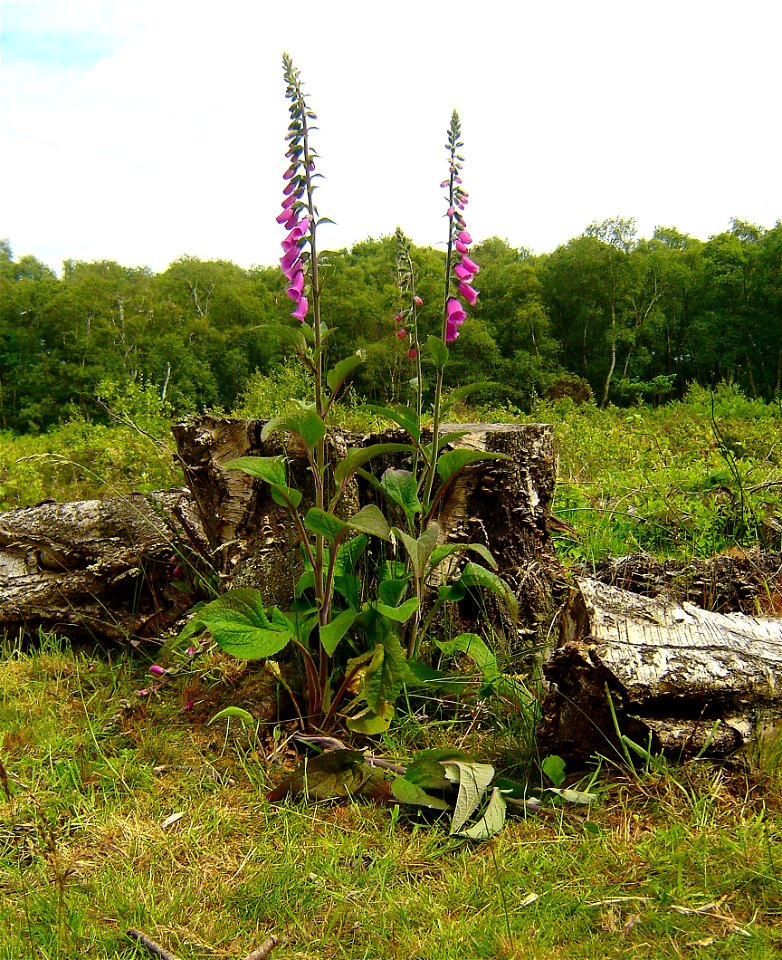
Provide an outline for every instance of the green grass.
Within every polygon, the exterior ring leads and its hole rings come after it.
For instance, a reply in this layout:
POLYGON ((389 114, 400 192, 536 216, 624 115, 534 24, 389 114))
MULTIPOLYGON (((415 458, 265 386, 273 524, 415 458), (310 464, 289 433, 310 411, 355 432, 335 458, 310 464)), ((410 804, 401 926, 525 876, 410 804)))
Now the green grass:
MULTIPOLYGON (((597 782, 598 802, 590 808, 552 808, 510 821, 500 836, 479 846, 448 838, 446 825, 368 802, 332 804, 269 803, 264 792, 282 775, 286 752, 270 734, 204 721, 240 694, 241 671, 215 660, 144 698, 137 691, 149 682, 145 661, 77 653, 47 641, 36 653, 8 650, 0 663, 0 751, 12 794, 0 805, 0 958, 120 958, 148 956, 125 936, 127 928, 138 928, 181 958, 243 958, 272 933, 287 940, 272 955, 287 958, 519 958, 690 957, 772 958, 782 947, 782 778, 772 752, 731 770, 704 762, 638 774, 605 764, 597 782), (196 697, 194 710, 182 711, 186 699, 196 697)), ((427 730, 410 723, 408 735, 464 745, 512 760, 507 728, 499 752, 494 728, 449 726, 427 730)), ((383 745, 387 752, 410 750, 400 737, 383 745)))

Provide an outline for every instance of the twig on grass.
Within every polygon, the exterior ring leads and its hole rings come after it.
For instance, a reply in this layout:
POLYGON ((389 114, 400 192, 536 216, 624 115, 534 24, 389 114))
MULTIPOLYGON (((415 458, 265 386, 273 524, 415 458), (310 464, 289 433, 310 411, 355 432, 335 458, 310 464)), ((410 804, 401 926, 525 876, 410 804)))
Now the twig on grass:
POLYGON ((179 960, 176 956, 170 953, 143 933, 134 929, 127 930, 127 936, 136 941, 148 950, 150 954, 163 960, 179 960))
POLYGON ((248 955, 244 960, 265 960, 274 948, 279 942, 279 938, 273 935, 263 942, 259 948, 248 955))

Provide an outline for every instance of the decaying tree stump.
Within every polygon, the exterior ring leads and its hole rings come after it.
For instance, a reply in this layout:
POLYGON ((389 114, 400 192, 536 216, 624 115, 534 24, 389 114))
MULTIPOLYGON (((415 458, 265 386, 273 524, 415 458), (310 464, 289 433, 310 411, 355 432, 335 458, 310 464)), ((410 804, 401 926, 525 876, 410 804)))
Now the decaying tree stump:
MULTIPOLYGON (((69 637, 122 638, 163 634, 195 599, 172 590, 169 583, 181 553, 209 559, 220 592, 233 586, 258 586, 270 604, 288 605, 300 567, 300 553, 288 511, 273 502, 268 486, 224 465, 244 455, 285 455, 292 483, 306 494, 309 482, 305 453, 290 436, 261 440, 262 422, 204 417, 173 426, 189 490, 70 504, 44 504, 0 515, 0 630, 45 628, 69 637)), ((519 595, 522 625, 531 629, 550 620, 554 609, 552 585, 559 572, 549 539, 548 520, 555 479, 552 429, 547 425, 459 425, 466 433, 458 445, 507 454, 508 460, 490 460, 470 466, 456 479, 443 503, 440 521, 444 542, 481 542, 494 553, 501 574, 519 595)), ((363 437, 336 430, 330 437, 332 456, 344 454, 349 447, 406 439, 397 431, 363 437)), ((372 485, 357 477, 341 508, 350 515, 375 497, 372 485)))
POLYGON ((546 719, 545 739, 559 754, 583 759, 597 751, 614 756, 618 741, 614 728, 646 747, 651 736, 652 749, 684 756, 698 755, 727 756, 755 737, 779 726, 782 715, 782 619, 758 618, 736 613, 724 615, 668 599, 643 597, 593 580, 580 580, 561 618, 560 644, 543 669, 551 686, 544 708, 546 719), (614 723, 612 707, 619 723, 614 723))
POLYGON ((0 631, 15 634, 21 630, 34 633, 39 627, 72 639, 123 640, 133 637, 147 638, 158 635, 183 614, 193 599, 171 585, 175 568, 204 546, 198 518, 192 513, 188 491, 169 491, 61 504, 49 502, 0 514, 0 631))

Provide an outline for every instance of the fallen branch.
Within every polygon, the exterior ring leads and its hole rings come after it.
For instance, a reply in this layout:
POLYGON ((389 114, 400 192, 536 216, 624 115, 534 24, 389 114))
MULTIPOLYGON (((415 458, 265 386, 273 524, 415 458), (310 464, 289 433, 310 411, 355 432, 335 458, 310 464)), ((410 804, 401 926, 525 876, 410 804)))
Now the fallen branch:
POLYGON ((278 938, 272 935, 256 950, 249 954, 244 960, 265 960, 274 948, 280 942, 278 938))
POLYGON ((179 960, 176 956, 168 952, 161 946, 140 931, 134 929, 130 929, 126 932, 128 937, 142 945, 150 954, 163 960, 179 960))

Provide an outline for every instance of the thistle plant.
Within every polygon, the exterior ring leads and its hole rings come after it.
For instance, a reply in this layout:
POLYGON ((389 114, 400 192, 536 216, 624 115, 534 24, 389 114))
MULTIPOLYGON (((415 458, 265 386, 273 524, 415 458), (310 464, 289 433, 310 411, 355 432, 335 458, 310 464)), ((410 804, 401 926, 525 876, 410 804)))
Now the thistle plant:
MULTIPOLYGON (((440 434, 439 425, 451 402, 473 386, 444 402, 442 388, 448 348, 466 314, 459 297, 473 305, 478 294, 469 283, 479 268, 468 257, 469 239, 462 214, 468 198, 461 184, 461 133, 458 115, 454 111, 448 135, 448 236, 444 307, 440 336, 427 338, 426 353, 436 369, 432 440, 428 443, 423 432, 422 346, 419 341, 415 271, 409 243, 399 230, 398 283, 405 302, 397 316, 398 336, 410 338, 409 357, 416 363, 417 396, 415 409, 375 408, 405 430, 406 440, 359 447, 334 464, 327 455, 328 419, 334 403, 363 357, 355 353, 326 370, 326 345, 331 332, 321 316, 317 229, 323 222, 315 204, 317 154, 310 140, 316 118, 305 97, 299 71, 286 53, 282 63, 290 112, 282 208, 277 220, 286 230, 280 263, 296 324, 273 327, 313 375, 314 397, 291 414, 265 423, 262 440, 274 433, 298 436, 306 451, 312 490, 307 508, 304 493, 289 484, 286 456, 244 457, 226 465, 267 483, 272 499, 291 516, 301 548, 302 568, 290 610, 266 609, 260 591, 236 588, 198 610, 180 639, 208 627, 220 647, 242 658, 271 658, 289 644, 299 652, 306 679, 303 703, 297 706, 302 727, 328 730, 340 720, 353 730, 372 734, 386 729, 394 716, 394 703, 406 683, 414 684, 420 641, 442 604, 462 598, 469 587, 488 587, 514 606, 516 601, 508 587, 489 568, 467 562, 455 583, 444 585, 432 600, 426 588, 436 570, 456 553, 473 550, 491 567, 497 566, 486 547, 479 544, 440 544, 441 532, 436 517, 442 498, 457 474, 474 461, 501 455, 443 448, 464 433, 440 434), (365 475, 375 457, 402 454, 413 469, 389 467, 375 483, 402 523, 392 526, 378 506, 370 503, 350 515, 344 497, 358 471, 365 475), (387 556, 371 573, 364 559, 370 539, 386 544, 387 556), (353 655, 338 658, 338 647, 353 655)), ((448 650, 486 650, 481 640, 451 640, 448 650)))

